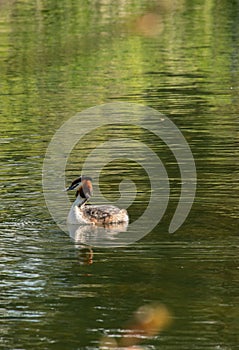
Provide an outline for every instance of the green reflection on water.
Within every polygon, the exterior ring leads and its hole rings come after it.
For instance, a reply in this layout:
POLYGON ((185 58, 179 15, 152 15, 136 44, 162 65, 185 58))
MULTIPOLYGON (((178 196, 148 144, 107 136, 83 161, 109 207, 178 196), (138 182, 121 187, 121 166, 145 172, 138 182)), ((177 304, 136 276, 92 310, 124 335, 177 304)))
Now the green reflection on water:
MULTIPOLYGON (((73 349, 95 347, 104 331, 117 336, 132 312, 145 302, 160 300, 173 309, 176 319, 174 326, 159 338, 145 341, 158 349, 161 345, 166 349, 216 349, 234 349, 237 345, 238 323, 238 266, 237 262, 238 232, 238 42, 239 35, 238 4, 232 1, 151 1, 99 1, 93 2, 77 1, 12 1, 0 1, 0 56, 1 194, 1 237, 3 269, 1 283, 2 299, 1 318, 3 348, 73 349), (93 265, 85 266, 79 265, 78 254, 69 238, 57 230, 45 207, 41 185, 41 169, 46 147, 56 130, 66 120, 85 108, 113 100, 119 100, 144 103, 168 115, 181 130, 192 148, 198 171, 198 191, 192 212, 182 228, 173 237, 166 234, 171 215, 178 198, 180 179, 175 161, 169 151, 150 135, 136 133, 139 139, 149 144, 167 165, 172 189, 170 207, 160 225, 140 243, 130 248, 111 251, 94 251, 93 265)), ((142 208, 142 202, 147 201, 148 190, 143 171, 128 162, 127 171, 141 189, 131 215, 137 216, 142 208)), ((91 142, 78 145, 69 159, 68 178, 79 171, 77 152, 81 150, 81 157, 98 141, 105 140, 101 134, 94 134, 91 142)), ((112 187, 103 186, 106 196, 117 196, 117 184, 125 164, 113 162, 102 171, 112 181, 112 187)))

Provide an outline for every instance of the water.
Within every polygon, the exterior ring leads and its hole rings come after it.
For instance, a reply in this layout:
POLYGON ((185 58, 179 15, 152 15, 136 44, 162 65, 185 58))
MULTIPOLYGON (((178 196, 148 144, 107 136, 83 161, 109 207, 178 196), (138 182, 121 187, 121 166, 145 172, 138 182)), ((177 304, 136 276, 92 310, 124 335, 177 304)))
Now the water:
MULTIPOLYGON (((58 3, 49 1, 25 2, 16 1, 0 2, 0 56, 1 190, 1 241, 1 348, 9 349, 96 349, 103 334, 119 338, 132 314, 141 306, 155 301, 163 303, 172 313, 174 321, 170 327, 158 335, 144 339, 142 345, 155 349, 235 349, 238 345, 238 276, 238 208, 238 29, 239 5, 237 1, 208 2, 158 1, 124 1, 116 3, 105 1, 90 3, 65 0, 58 3), (99 104, 122 101, 147 105, 163 113, 175 123, 189 143, 196 162, 198 183, 196 196, 191 212, 182 226, 172 236, 167 231, 177 204, 180 192, 180 173, 175 159, 169 149, 153 135, 133 130, 137 139, 152 147, 165 165, 170 179, 170 203, 160 223, 147 235, 136 243, 124 247, 108 249, 101 248, 83 249, 55 224, 46 206, 42 188, 42 166, 47 147, 57 129, 78 112, 99 104)), ((150 195, 149 181, 143 168, 133 162, 116 160, 102 169, 102 189, 107 199, 119 199, 118 185, 126 174, 138 189, 136 200, 128 210, 132 221, 142 214, 150 195)), ((109 134, 110 130, 100 130, 76 145, 68 161, 66 171, 67 184, 78 174, 85 155, 109 134)), ((127 136, 131 130, 114 130, 127 136)))

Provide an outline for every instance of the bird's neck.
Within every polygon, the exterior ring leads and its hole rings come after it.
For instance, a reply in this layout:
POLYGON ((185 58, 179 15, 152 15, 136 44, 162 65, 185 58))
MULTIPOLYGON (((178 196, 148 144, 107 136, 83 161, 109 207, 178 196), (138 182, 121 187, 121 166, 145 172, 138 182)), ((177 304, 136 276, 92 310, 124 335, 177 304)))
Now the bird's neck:
POLYGON ((74 207, 81 207, 85 203, 87 199, 85 198, 83 198, 79 195, 78 194, 73 204, 74 207))

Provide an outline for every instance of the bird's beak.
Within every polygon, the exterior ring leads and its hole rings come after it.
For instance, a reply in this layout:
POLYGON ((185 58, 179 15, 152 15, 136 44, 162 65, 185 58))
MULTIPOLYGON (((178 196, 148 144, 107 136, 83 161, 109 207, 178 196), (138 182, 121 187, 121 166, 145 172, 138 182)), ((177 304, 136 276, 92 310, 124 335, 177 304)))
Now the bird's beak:
POLYGON ((68 191, 73 190, 80 187, 81 185, 81 181, 76 183, 73 182, 69 187, 64 190, 64 191, 68 191))

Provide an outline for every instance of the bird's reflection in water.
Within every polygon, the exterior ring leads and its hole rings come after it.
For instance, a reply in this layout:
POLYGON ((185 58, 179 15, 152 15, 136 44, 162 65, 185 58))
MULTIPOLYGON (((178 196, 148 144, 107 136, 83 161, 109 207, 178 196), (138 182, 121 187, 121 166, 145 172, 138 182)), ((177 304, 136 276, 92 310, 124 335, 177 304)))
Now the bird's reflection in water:
POLYGON ((119 224, 112 224, 103 226, 93 225, 67 225, 69 231, 70 237, 74 240, 76 244, 78 243, 85 244, 91 246, 97 246, 101 247, 108 246, 115 246, 117 243, 114 242, 118 240, 120 233, 127 231, 128 223, 121 223, 119 224))
POLYGON ((93 249, 91 247, 83 246, 84 245, 80 245, 76 248, 78 248, 78 255, 77 253, 78 263, 81 265, 91 265, 93 262, 93 254, 94 256, 93 249))
POLYGON ((113 224, 104 226, 90 225, 68 225, 69 235, 74 240, 75 246, 78 251, 78 260, 81 265, 89 265, 93 263, 93 251, 92 247, 113 247, 125 244, 124 243, 124 238, 120 239, 119 236, 120 233, 124 233, 127 231, 128 223, 121 223, 119 224, 113 224))

